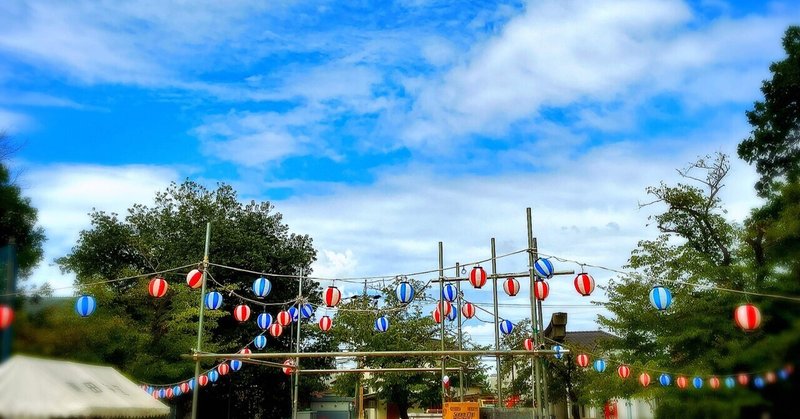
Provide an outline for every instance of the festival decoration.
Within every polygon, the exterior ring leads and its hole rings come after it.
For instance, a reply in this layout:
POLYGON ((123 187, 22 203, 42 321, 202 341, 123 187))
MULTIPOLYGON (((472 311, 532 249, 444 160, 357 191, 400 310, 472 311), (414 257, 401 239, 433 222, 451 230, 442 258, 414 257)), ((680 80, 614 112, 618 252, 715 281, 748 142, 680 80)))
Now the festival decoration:
POLYGON ((760 389, 764 387, 765 385, 764 379, 762 377, 758 376, 753 381, 756 388, 760 389))
POLYGON ((736 383, 735 379, 732 377, 730 376, 725 378, 725 386, 730 389, 735 387, 736 383))
POLYGON ((222 295, 218 292, 213 291, 206 294, 204 298, 204 302, 207 309, 214 310, 218 309, 222 306, 223 300, 222 295))
POLYGON ((463 314, 465 318, 470 319, 475 315, 475 307, 472 303, 468 302, 467 302, 462 305, 462 314, 463 314))
POLYGON ((789 376, 789 374, 788 372, 785 368, 778 371, 778 377, 782 380, 787 380, 789 376))
POLYGON ((254 338, 254 339, 253 343, 256 348, 260 350, 267 346, 267 340, 265 336, 263 335, 259 335, 254 338))
POLYGON ((443 385, 447 390, 450 386, 450 380, 449 376, 445 375, 442 379, 443 385))
POLYGON ((449 316, 451 309, 452 311, 453 305, 448 302, 444 301, 439 302, 441 303, 437 303, 436 308, 438 310, 439 310, 441 306, 441 310, 444 314, 445 316, 449 316))
POLYGON ((183 394, 180 384, 172 387, 173 394, 176 398, 177 397, 183 394))
POLYGON ((219 378, 219 374, 216 370, 212 370, 207 373, 208 380, 213 383, 217 381, 219 378))
POLYGON ((273 319, 271 314, 267 313, 260 313, 257 317, 256 322, 258 326, 261 330, 265 330, 269 328, 273 322, 273 319))
POLYGON ((167 388, 166 391, 166 397, 170 399, 172 399, 174 396, 174 389, 172 388, 167 388))
POLYGON ((179 388, 181 392, 182 393, 188 393, 190 389, 189 390, 189 386, 187 382, 184 382, 179 385, 179 388))
POLYGON ((650 384, 651 378, 649 374, 645 372, 642 372, 639 376, 638 380, 640 384, 644 387, 646 387, 650 384))
POLYGON ((290 375, 296 370, 295 365, 293 360, 289 359, 288 359, 283 362, 284 367, 282 369, 285 375, 290 375))
POLYGON ((574 285, 577 292, 583 296, 589 296, 593 291, 595 287, 595 283, 593 277, 586 273, 580 273, 575 277, 574 281, 574 285))
POLYGON ((585 368, 589 366, 590 360, 588 355, 584 353, 580 353, 582 354, 578 354, 576 358, 576 362, 580 367, 585 368))
POLYGON ((593 366, 595 370, 596 371, 600 373, 604 372, 606 368, 606 362, 602 359, 598 359, 594 361, 593 366))
POLYGON ((540 258, 534 262, 534 269, 537 276, 544 279, 548 279, 553 276, 554 270, 552 263, 546 258, 540 258))
POLYGON ((93 314, 97 307, 95 297, 88 295, 83 295, 77 299, 75 307, 77 314, 84 318, 89 316, 93 314))
POLYGON ((451 303, 451 308, 447 317, 449 321, 455 321, 458 317, 458 310, 456 305, 452 304, 451 303))
POLYGON ((625 379, 630 375, 630 367, 626 365, 623 364, 618 367, 617 371, 620 378, 625 379))
POLYGON ((659 378, 659 382, 661 386, 665 387, 670 385, 671 383, 671 377, 670 375, 666 373, 662 373, 659 378))
POLYGON ((437 323, 438 324, 442 322, 442 317, 441 312, 437 306, 432 312, 432 317, 436 324, 437 323))
POLYGON ((337 287, 333 286, 329 286, 323 294, 323 300, 327 307, 334 307, 338 305, 341 299, 341 291, 337 287))
POLYGON ((398 300, 401 304, 408 304, 413 300, 415 295, 415 291, 413 287, 410 283, 406 281, 402 281, 397 285, 396 290, 396 296, 398 300))
POLYGON ((160 277, 154 277, 149 283, 148 289, 149 293, 152 297, 159 298, 163 297, 166 293, 168 289, 168 284, 164 278, 160 277))
POLYGON ((508 320, 502 320, 500 323, 499 327, 501 332, 505 335, 506 335, 510 334, 513 330, 514 326, 512 322, 508 320))
POLYGON ((319 319, 318 325, 320 329, 321 330, 326 332, 330 329, 332 325, 332 321, 330 317, 326 315, 319 319))
POLYGON ((14 315, 14 311, 10 306, 6 305, 0 305, 0 330, 4 330, 10 326, 13 321, 14 315))
POLYGON ((562 352, 564 348, 562 346, 558 345, 555 345, 551 348, 554 352, 554 357, 557 359, 562 359, 564 354, 562 352))
POLYGON ((678 378, 677 376, 676 383, 677 387, 681 389, 685 389, 687 386, 688 382, 687 378, 683 376, 679 376, 678 378))
POLYGON ((234 307, 233 315, 236 320, 240 322, 246 322, 249 318, 251 313, 251 309, 246 304, 242 304, 234 307))
POLYGON ((668 309, 671 304, 672 300, 671 292, 667 288, 660 285, 657 285, 650 290, 649 298, 652 305, 657 309, 662 312, 668 309))
POLYGON ((238 360, 231 360, 230 363, 230 367, 231 371, 238 371, 240 370, 242 366, 242 362, 238 360))
POLYGON ((202 286, 202 273, 199 269, 194 269, 189 272, 186 277, 186 281, 188 286, 193 289, 198 288, 202 286))
POLYGON ((248 355, 252 353, 252 351, 248 348, 246 347, 239 351, 240 354, 243 354, 248 355))
POLYGON ((535 346, 532 338, 526 338, 524 341, 524 348, 529 351, 533 351, 535 346))
POLYGON ((537 300, 545 300, 549 294, 549 287, 548 283, 542 280, 538 280, 534 282, 534 295, 537 300))
POLYGON ((709 386, 714 390, 718 389, 720 385, 720 381, 718 377, 714 376, 712 376, 709 380, 709 386))
POLYGON ((476 265, 470 272, 469 281, 473 286, 474 288, 479 289, 483 287, 487 281, 487 275, 484 269, 480 265, 476 265))
POLYGON ((769 371, 765 373, 764 377, 767 383, 771 384, 776 382, 777 380, 776 374, 772 371, 769 371))
POLYGON ((761 323, 761 314, 758 308, 752 304, 747 303, 739 306, 735 309, 734 315, 734 319, 737 326, 746 332, 751 332, 757 329, 761 323))
POLYGON ((191 379, 187 381, 187 383, 189 390, 194 390, 195 384, 195 380, 196 379, 192 378, 191 379))
POLYGON ((445 301, 449 302, 453 302, 457 297, 457 289, 452 283, 448 283, 443 285, 442 292, 442 297, 445 301))
POLYGON ((230 371, 230 367, 225 361, 217 366, 217 372, 222 376, 226 375, 230 371))
POLYGON ((741 373, 737 375, 737 382, 742 386, 747 386, 749 382, 749 377, 748 375, 744 373, 741 373))
POLYGON ((697 389, 698 389, 702 388, 703 384, 703 380, 701 377, 697 376, 695 377, 694 377, 692 382, 694 387, 697 389))
POLYGON ((269 332, 271 336, 276 337, 278 337, 282 335, 283 329, 282 325, 278 323, 273 323, 269 328, 269 332))
POLYGON ((277 318, 277 324, 284 326, 289 325, 292 321, 292 316, 289 311, 283 310, 278 313, 277 318))
POLYGON ((207 375, 203 374, 198 377, 198 382, 201 387, 203 387, 207 385, 209 381, 209 379, 207 375))
POLYGON ((292 322, 297 322, 299 318, 299 311, 297 307, 293 306, 291 306, 288 310, 288 312, 290 316, 292 322))
POLYGON ((258 277, 254 282, 252 286, 252 290, 256 297, 263 298, 269 295, 271 291, 272 286, 271 282, 267 279, 263 277, 258 277))
POLYGON ((380 316, 382 317, 377 318, 374 323, 374 327, 375 331, 380 332, 385 332, 388 330, 389 324, 389 319, 384 316, 380 316))
POLYGON ((506 294, 510 296, 515 296, 519 293, 520 289, 520 285, 518 280, 512 277, 510 277, 505 280, 503 284, 503 288, 506 294))

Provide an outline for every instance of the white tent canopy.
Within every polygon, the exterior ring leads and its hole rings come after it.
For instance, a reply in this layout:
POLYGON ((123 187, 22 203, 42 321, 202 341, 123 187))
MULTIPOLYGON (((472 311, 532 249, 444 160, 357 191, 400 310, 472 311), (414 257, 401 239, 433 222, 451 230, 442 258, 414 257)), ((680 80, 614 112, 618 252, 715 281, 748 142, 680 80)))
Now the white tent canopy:
POLYGON ((149 395, 139 386, 111 367, 96 366, 78 363, 34 358, 16 355, 0 365, 0 418, 87 417, 162 417, 168 415, 170 410, 166 405, 149 395))

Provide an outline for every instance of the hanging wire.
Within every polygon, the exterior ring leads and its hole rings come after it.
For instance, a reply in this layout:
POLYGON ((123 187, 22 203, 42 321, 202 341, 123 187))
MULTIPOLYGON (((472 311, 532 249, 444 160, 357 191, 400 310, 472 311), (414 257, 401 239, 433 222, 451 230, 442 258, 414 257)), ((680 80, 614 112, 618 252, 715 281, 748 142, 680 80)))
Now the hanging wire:
MULTIPOLYGON (((255 300, 241 295, 232 290, 227 290, 229 294, 241 300, 265 307, 268 306, 285 306, 289 304, 297 303, 298 299, 297 298, 290 300, 282 302, 267 303, 262 301, 255 300)), ((215 279, 211 273, 207 271, 206 273, 209 279, 215 284, 220 287, 224 289, 224 285, 215 279)))

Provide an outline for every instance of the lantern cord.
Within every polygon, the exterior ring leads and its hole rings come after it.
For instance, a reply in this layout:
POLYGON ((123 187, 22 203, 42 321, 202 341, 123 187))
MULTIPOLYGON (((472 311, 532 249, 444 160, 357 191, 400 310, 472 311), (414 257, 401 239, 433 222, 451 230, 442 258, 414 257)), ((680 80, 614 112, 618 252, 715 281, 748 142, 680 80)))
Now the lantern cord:
MULTIPOLYGON (((241 295, 231 290, 226 290, 230 294, 244 301, 250 302, 254 304, 259 305, 263 307, 272 306, 284 306, 297 303, 299 300, 296 298, 286 301, 282 302, 268 303, 252 299, 241 295)), ((224 285, 217 281, 210 272, 207 272, 208 277, 212 280, 213 283, 220 287, 224 289, 224 285)))

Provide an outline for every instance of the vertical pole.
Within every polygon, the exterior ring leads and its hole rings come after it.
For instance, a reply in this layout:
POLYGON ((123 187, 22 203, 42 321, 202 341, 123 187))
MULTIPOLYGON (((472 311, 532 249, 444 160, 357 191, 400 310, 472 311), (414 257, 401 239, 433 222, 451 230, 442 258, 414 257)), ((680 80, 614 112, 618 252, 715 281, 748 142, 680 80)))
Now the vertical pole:
MULTIPOLYGON (((458 316, 457 322, 458 334, 458 347, 459 351, 464 349, 463 348, 462 319, 461 311, 463 308, 463 304, 461 290, 461 282, 459 279, 456 283, 458 298, 457 296, 458 316)), ((463 360, 463 356, 459 354, 459 386, 460 402, 464 402, 464 395, 463 360)), ((456 278, 460 278, 460 264, 456 262, 455 268, 456 274, 456 278)))
MULTIPOLYGON (((7 247, 5 281, 5 286, 3 292, 8 295, 0 301, 0 303, 6 304, 13 308, 14 295, 16 292, 16 246, 14 237, 9 237, 7 247)), ((0 362, 4 361, 10 357, 12 341, 13 323, 0 333, 2 339, 0 351, 0 362)))
MULTIPOLYGON (((539 343, 538 330, 538 323, 536 307, 536 300, 534 290, 535 277, 534 270, 534 265, 535 261, 538 257, 538 252, 533 238, 532 213, 531 208, 526 208, 527 222, 527 230, 529 254, 530 297, 532 337, 535 348, 538 348, 539 343)), ((542 412, 541 397, 541 389, 539 380, 540 376, 540 364, 538 356, 534 359, 532 356, 531 361, 532 368, 531 387, 533 400, 534 400, 533 412, 534 418, 538 410, 540 417, 542 412)))
MULTIPOLYGON (((301 274, 299 279, 297 303, 298 313, 296 343, 296 353, 300 353, 300 336, 302 317, 301 311, 302 297, 303 270, 301 270, 301 274)), ((293 397, 292 404, 292 419, 297 419, 299 388, 299 374, 297 368, 293 375, 294 387, 292 397, 293 397)), ((299 369, 300 357, 295 357, 295 366, 299 369)))
MULTIPOLYGON (((541 365, 542 393, 543 399, 543 407, 546 417, 550 418, 550 407, 548 389, 548 381, 547 362, 540 358, 539 361, 541 365)), ((538 330, 540 344, 544 345, 545 343, 542 307, 542 301, 538 299, 537 304, 539 331, 538 330)), ((538 257, 538 245, 537 240, 535 237, 533 240, 535 250, 536 248, 538 257)))
MULTIPOLYGON (((204 313, 204 298, 206 291, 206 279, 209 260, 210 232, 210 222, 208 222, 206 231, 205 246, 203 261, 203 268, 201 282, 202 283, 200 299, 197 343, 195 353, 199 353, 201 350, 204 313)), ((200 361, 197 357, 195 365, 195 370, 194 381, 195 385, 192 398, 192 410, 191 419, 197 419, 197 411, 198 397, 201 386, 199 385, 200 365, 200 361)))
MULTIPOLYGON (((443 246, 441 240, 438 244, 439 271, 439 283, 440 287, 439 298, 439 305, 441 325, 441 351, 444 352, 445 348, 445 326, 446 316, 443 309, 444 301, 443 297, 444 277, 443 246)), ((446 396, 446 390, 444 382, 445 368, 446 368, 444 355, 441 359, 441 375, 440 380, 442 399, 442 409, 444 409, 444 404, 446 396)))
MULTIPOLYGON (((495 350, 500 350, 499 337, 499 323, 498 300, 498 283, 496 261, 496 257, 495 238, 491 238, 491 253, 492 269, 493 291, 493 299, 495 343, 495 350)), ((496 410, 498 406, 502 406, 502 387, 501 364, 501 357, 497 354, 496 357, 497 395, 496 410)))

